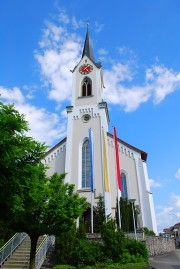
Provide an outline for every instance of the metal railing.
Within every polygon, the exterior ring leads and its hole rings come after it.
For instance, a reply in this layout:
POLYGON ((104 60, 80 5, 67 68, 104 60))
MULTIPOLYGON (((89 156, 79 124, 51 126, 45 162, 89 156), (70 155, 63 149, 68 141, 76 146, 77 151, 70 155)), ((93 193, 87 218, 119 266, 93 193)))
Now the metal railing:
MULTIPOLYGON (((49 235, 45 236, 44 240, 43 241, 38 248, 36 252, 35 263, 35 269, 40 269, 46 257, 47 252, 50 247, 54 244, 55 240, 55 236, 47 236, 49 235)), ((29 260, 28 262, 24 268, 25 269, 29 269, 29 260)))
POLYGON ((0 268, 1 266, 4 262, 12 253, 17 247, 27 236, 27 234, 25 233, 16 233, 0 250, 0 268))

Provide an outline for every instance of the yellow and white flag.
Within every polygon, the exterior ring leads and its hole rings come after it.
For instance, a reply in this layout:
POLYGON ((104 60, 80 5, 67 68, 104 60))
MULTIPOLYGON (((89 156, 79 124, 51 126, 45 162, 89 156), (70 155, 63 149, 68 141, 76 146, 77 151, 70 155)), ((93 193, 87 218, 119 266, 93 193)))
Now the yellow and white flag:
POLYGON ((111 214, 111 206, 110 191, 108 177, 108 171, 107 158, 106 141, 104 131, 104 129, 102 129, 103 139, 103 166, 104 182, 104 191, 105 207, 105 215, 107 216, 111 214))

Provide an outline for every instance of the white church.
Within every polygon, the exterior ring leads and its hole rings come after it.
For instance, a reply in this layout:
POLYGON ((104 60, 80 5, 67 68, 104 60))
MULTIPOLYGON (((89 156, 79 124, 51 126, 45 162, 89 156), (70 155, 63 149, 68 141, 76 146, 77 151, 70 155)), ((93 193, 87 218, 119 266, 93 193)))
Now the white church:
MULTIPOLYGON (((44 162, 49 166, 48 173, 49 176, 55 172, 60 173, 67 173, 65 181, 75 185, 75 189, 81 196, 86 197, 90 205, 91 203, 91 177, 89 153, 90 149, 88 131, 91 128, 93 135, 93 164, 94 184, 93 201, 96 206, 98 194, 102 194, 106 199, 105 203, 108 211, 113 218, 115 215, 117 192, 117 186, 116 167, 114 139, 113 134, 108 132, 108 126, 110 121, 107 103, 103 101, 103 91, 104 87, 102 69, 101 63, 96 63, 94 59, 88 28, 87 31, 81 60, 72 71, 72 97, 71 106, 66 107, 67 113, 67 137, 61 141, 47 152, 44 162), (108 182, 108 196, 105 195, 104 151, 106 147, 106 167, 108 182)), ((133 146, 118 138, 118 146, 120 170, 120 177, 122 189, 121 196, 127 200, 134 199, 135 206, 139 209, 138 215, 139 223, 139 228, 145 227, 157 233, 155 214, 154 210, 153 197, 150 188, 146 163, 147 153, 133 146)))

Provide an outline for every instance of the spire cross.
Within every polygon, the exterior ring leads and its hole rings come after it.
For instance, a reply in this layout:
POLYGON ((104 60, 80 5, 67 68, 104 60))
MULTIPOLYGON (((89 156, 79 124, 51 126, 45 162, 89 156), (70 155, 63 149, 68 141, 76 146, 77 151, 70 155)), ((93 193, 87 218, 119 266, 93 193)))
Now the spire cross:
POLYGON ((83 59, 84 55, 88 56, 90 60, 91 59, 94 63, 94 58, 92 49, 91 44, 90 38, 89 35, 89 31, 88 27, 89 25, 89 21, 87 21, 87 29, 86 36, 85 40, 84 45, 82 56, 83 59))
POLYGON ((89 27, 89 23, 90 25, 89 20, 87 20, 86 24, 87 26, 87 30, 89 27))

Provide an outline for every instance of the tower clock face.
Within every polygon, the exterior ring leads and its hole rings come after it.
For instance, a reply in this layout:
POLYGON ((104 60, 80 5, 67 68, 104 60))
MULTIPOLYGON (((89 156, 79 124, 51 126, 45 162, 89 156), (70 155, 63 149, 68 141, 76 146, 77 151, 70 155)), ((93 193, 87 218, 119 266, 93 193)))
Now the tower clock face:
POLYGON ((88 114, 84 114, 82 117, 83 122, 85 122, 85 123, 89 121, 91 118, 92 117, 88 114))
POLYGON ((89 64, 85 64, 79 67, 79 71, 81 74, 85 74, 85 75, 89 73, 93 70, 93 66, 89 64))

